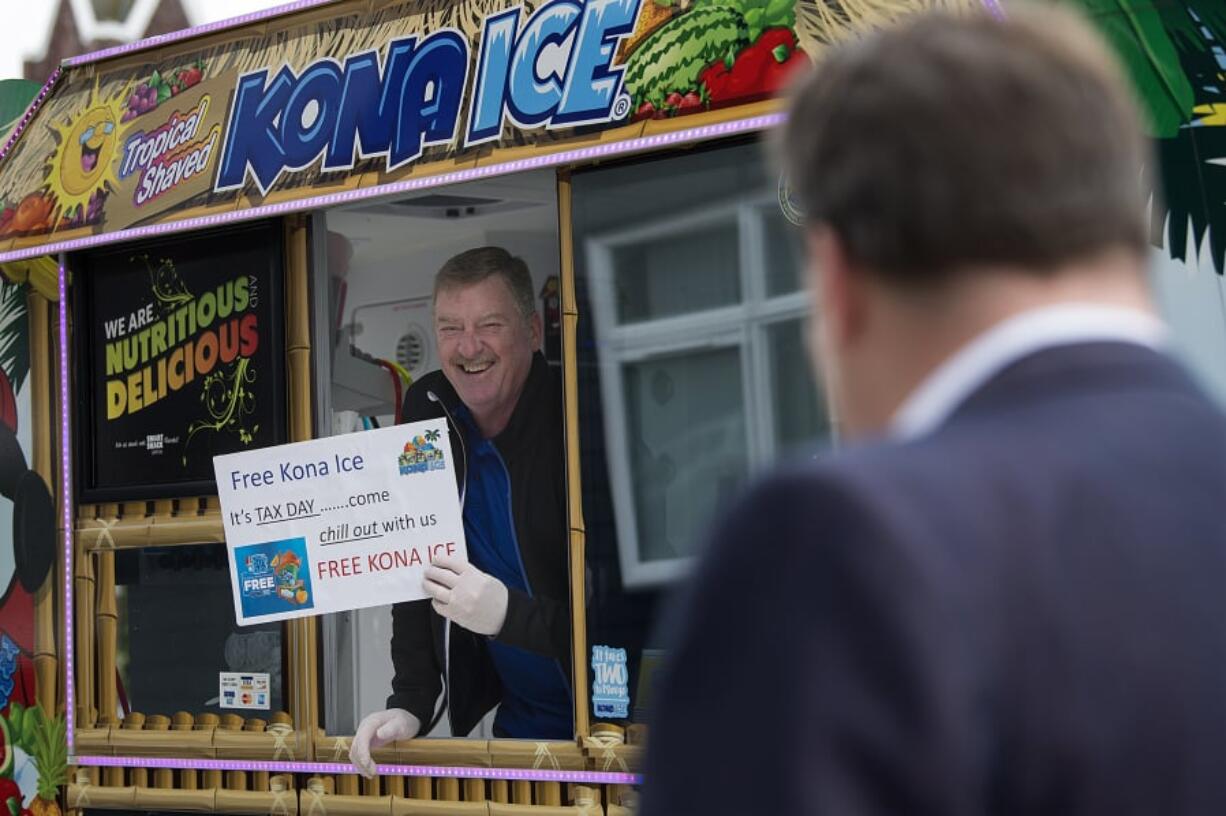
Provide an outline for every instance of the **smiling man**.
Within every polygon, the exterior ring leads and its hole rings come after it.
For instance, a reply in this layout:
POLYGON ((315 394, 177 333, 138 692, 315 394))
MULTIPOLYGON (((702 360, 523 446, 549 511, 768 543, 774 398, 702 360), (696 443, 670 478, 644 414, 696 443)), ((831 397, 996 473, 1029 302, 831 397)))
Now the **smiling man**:
POLYGON ((452 735, 466 736, 495 705, 494 736, 568 740, 573 738, 563 449, 560 384, 540 353, 542 326, 535 308, 531 276, 523 260, 500 248, 483 246, 451 258, 436 275, 434 294, 435 331, 442 369, 422 377, 404 396, 404 421, 446 416, 460 489, 469 561, 441 556, 427 569, 423 587, 431 599, 398 604, 393 609, 392 655, 395 672, 387 709, 368 715, 359 726, 349 755, 359 771, 373 776, 370 749, 428 732, 448 709, 452 735))

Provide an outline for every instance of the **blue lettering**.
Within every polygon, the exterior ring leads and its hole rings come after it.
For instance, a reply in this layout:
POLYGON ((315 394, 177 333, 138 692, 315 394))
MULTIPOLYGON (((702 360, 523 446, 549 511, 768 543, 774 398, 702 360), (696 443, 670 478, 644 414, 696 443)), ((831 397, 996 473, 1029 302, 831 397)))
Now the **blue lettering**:
POLYGON ((622 68, 611 68, 618 38, 631 32, 638 12, 640 0, 587 0, 574 47, 575 54, 568 69, 568 77, 561 101, 552 125, 573 125, 607 121, 622 80, 622 68))
POLYGON ((578 50, 572 43, 569 54, 562 46, 582 13, 582 6, 569 0, 561 0, 541 9, 525 27, 516 45, 515 55, 511 64, 508 88, 508 103, 514 120, 522 127, 534 126, 546 121, 552 116, 563 96, 562 77, 566 76, 571 54, 578 50), (541 64, 547 55, 562 64, 541 64), (546 45, 557 45, 553 52, 546 52, 546 45))
POLYGON ((295 170, 311 165, 331 139, 338 116, 338 105, 342 79, 339 66, 330 61, 321 61, 311 66, 299 77, 282 113, 278 132, 285 157, 286 169, 295 170))
POLYGON ((336 135, 325 157, 324 168, 330 170, 351 168, 358 158, 368 158, 388 154, 399 130, 401 100, 416 37, 391 42, 389 47, 385 73, 381 76, 377 56, 374 51, 352 56, 345 61, 344 84, 341 94, 340 112, 336 125, 336 135))
POLYGON ((290 92, 294 80, 292 73, 287 66, 281 70, 270 85, 265 88, 268 71, 264 69, 241 77, 237 87, 216 186, 218 191, 242 187, 248 166, 262 191, 269 189, 285 165, 285 156, 273 122, 280 113, 290 92))
POLYGON ((297 77, 287 66, 267 85, 267 69, 243 76, 239 81, 216 186, 218 191, 242 187, 249 169, 261 192, 267 193, 283 171, 303 170, 324 154, 323 170, 352 168, 356 154, 364 158, 386 155, 388 171, 419 158, 427 146, 451 142, 456 132, 468 74, 469 55, 467 41, 457 32, 444 29, 417 44, 415 36, 391 42, 385 71, 380 77, 374 53, 361 54, 347 60, 343 69, 329 59, 316 62, 297 77))
MULTIPOLYGON (((459 31, 443 29, 423 38, 411 36, 389 42, 382 66, 375 50, 348 56, 342 65, 331 59, 319 59, 296 75, 287 65, 270 78, 268 68, 239 77, 215 187, 218 192, 243 187, 249 175, 263 194, 269 191, 283 172, 303 170, 320 159, 323 172, 348 170, 361 160, 384 156, 388 173, 419 158, 427 147, 454 143, 471 63, 468 41, 459 31)), ((539 7, 521 26, 522 6, 485 18, 464 143, 466 147, 498 139, 508 118, 516 127, 567 127, 608 122, 625 114, 621 69, 612 66, 618 40, 631 32, 641 0, 554 0, 539 7)))
POLYGON ((469 115, 469 126, 466 138, 466 147, 498 138, 501 134, 504 105, 503 101, 515 41, 520 10, 516 8, 487 18, 484 25, 472 103, 469 115))
POLYGON ((430 36, 414 54, 401 99, 401 120, 396 145, 388 161, 388 170, 393 169, 420 157, 426 146, 448 143, 454 138, 464 93, 469 61, 468 43, 458 32, 447 30, 430 36))

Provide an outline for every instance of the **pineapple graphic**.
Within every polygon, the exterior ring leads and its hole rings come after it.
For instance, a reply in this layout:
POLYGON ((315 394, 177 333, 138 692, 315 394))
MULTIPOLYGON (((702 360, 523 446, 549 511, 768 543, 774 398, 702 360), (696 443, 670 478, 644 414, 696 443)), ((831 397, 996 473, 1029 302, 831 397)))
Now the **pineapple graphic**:
POLYGON ((59 788, 67 782, 67 750, 65 720, 63 715, 48 719, 40 706, 25 707, 14 700, 9 706, 7 717, 0 716, 0 751, 4 752, 0 765, 0 816, 62 816, 58 800, 59 788), (27 809, 22 807, 23 798, 29 795, 30 788, 37 790, 27 809))
POLYGON ((33 760, 38 774, 37 793, 29 807, 32 816, 62 816, 58 800, 58 789, 66 783, 67 773, 67 751, 65 719, 62 714, 49 718, 43 714, 41 707, 34 707, 26 715, 36 715, 31 747, 33 760))

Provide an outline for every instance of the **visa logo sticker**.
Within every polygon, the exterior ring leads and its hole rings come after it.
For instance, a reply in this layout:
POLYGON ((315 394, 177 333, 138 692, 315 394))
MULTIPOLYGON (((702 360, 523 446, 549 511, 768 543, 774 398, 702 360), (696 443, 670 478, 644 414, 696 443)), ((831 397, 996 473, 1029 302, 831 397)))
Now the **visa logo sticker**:
MULTIPOLYGON (((443 28, 423 37, 411 36, 389 41, 383 58, 374 50, 346 56, 343 64, 329 57, 318 60, 297 73, 287 65, 271 76, 268 68, 242 75, 237 82, 215 188, 217 192, 241 188, 249 175, 265 194, 284 173, 306 169, 322 157, 323 172, 350 170, 359 160, 383 157, 389 172, 419 159, 427 147, 456 143, 469 76, 471 47, 462 32, 443 28)), ((483 23, 463 146, 469 147, 498 139, 507 121, 520 128, 564 128, 617 121, 630 114, 630 98, 622 92, 622 68, 612 66, 618 40, 632 31, 642 0, 552 0, 525 19, 522 5, 487 17, 483 23)))
POLYGON ((253 673, 219 672, 220 688, 220 708, 225 709, 270 709, 270 673, 253 673))

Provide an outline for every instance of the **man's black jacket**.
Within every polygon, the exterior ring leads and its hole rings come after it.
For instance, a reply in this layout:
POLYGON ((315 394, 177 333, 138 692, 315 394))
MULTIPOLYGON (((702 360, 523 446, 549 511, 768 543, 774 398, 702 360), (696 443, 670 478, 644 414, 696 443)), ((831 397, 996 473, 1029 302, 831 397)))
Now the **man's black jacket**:
MULTIPOLYGON (((511 490, 512 516, 524 566, 533 597, 510 587, 506 621, 496 638, 501 642, 557 659, 569 677, 571 669, 564 444, 560 382, 539 353, 534 356, 529 376, 506 429, 492 441, 507 466, 511 490)), ((487 638, 453 625, 448 637, 444 620, 426 600, 395 604, 391 645, 394 675, 387 707, 406 709, 423 723, 422 735, 437 721, 436 710, 445 672, 449 664, 448 700, 452 734, 464 737, 502 699, 501 685, 485 644, 487 638), (444 649, 450 639, 450 664, 445 660, 444 649)), ((410 422, 447 416, 458 483, 462 485, 467 471, 462 429, 456 425, 461 400, 440 370, 421 377, 405 394, 401 421, 410 422)))

